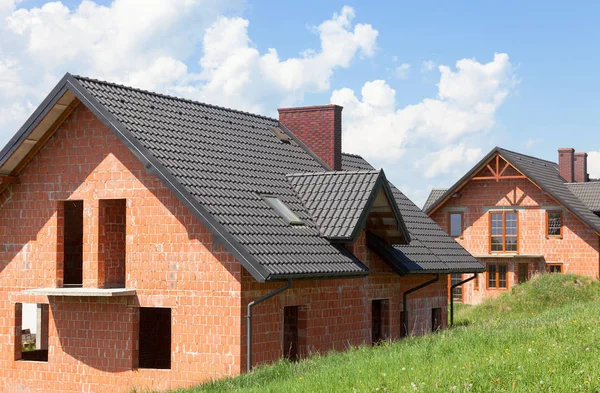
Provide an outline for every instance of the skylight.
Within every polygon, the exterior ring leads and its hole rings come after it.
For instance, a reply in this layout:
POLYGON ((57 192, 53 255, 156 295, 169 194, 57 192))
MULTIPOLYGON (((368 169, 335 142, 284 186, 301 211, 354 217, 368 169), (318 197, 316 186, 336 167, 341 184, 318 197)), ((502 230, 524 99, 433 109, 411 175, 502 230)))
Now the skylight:
POLYGON ((276 212, 282 217, 287 224, 294 225, 304 225, 303 221, 292 211, 278 198, 273 196, 264 196, 265 202, 276 212))

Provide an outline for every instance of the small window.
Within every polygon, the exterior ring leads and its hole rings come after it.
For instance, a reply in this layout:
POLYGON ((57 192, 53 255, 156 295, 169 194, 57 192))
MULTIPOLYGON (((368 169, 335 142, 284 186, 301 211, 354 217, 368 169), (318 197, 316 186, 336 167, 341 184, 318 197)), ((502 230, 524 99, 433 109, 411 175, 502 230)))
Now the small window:
POLYGON ((292 211, 290 210, 288 206, 283 203, 279 198, 272 196, 265 196, 264 199, 267 204, 284 219, 287 224, 294 225, 303 225, 303 221, 292 211))
POLYGON ((562 265, 558 264, 552 264, 547 266, 549 274, 550 273, 562 273, 562 265))
MULTIPOLYGON (((454 288, 453 293, 453 301, 456 303, 462 303, 463 301, 463 290, 462 285, 454 288)), ((461 274, 451 274, 451 285, 454 285, 460 283, 463 279, 463 275, 461 274)))
POLYGON ((48 341, 49 319, 49 308, 48 304, 42 304, 24 303, 22 304, 16 304, 16 333, 18 337, 15 344, 19 345, 15 348, 15 360, 46 362, 48 361, 48 341))
POLYGON ((488 278, 488 288, 495 289, 507 289, 507 265, 503 264, 488 264, 487 268, 488 278))
POLYGON ((62 237, 64 264, 64 276, 63 287, 81 287, 83 282, 83 201, 79 200, 69 200, 62 202, 62 212, 64 216, 63 223, 63 227, 59 229, 59 234, 62 233, 62 237))
POLYGON ((463 214, 461 213, 450 213, 450 235, 453 237, 462 237, 463 233, 463 214))
POLYGON ((171 369, 171 308, 155 308, 141 307, 139 310, 139 351, 138 368, 164 369, 171 369))
POLYGON ((376 345, 385 340, 389 338, 389 300, 372 300, 372 345, 376 345))
POLYGON ((562 237, 562 211, 547 211, 547 237, 562 237))
POLYGON ((407 334, 406 333, 408 329, 407 330, 407 326, 405 326, 404 317, 404 311, 401 311, 400 314, 400 338, 402 338, 406 337, 407 334))
POLYGON ((433 308, 432 311, 432 325, 431 323, 432 328, 432 332, 436 332, 440 330, 442 327, 442 309, 440 308, 433 308))
POLYGON ((299 358, 299 306, 288 306, 284 308, 284 330, 283 349, 285 358, 291 361, 297 361, 299 358))

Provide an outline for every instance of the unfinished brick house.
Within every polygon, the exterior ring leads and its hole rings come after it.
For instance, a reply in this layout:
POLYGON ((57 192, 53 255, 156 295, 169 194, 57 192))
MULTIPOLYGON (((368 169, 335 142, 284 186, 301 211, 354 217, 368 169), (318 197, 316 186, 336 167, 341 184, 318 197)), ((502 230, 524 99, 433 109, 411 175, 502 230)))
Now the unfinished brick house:
MULTIPOLYGON (((454 292, 454 300, 477 304, 487 297, 492 297, 510 289, 514 285, 527 280, 535 273, 551 272, 562 273, 575 273, 597 278, 600 273, 600 181, 590 181, 587 171, 587 153, 577 153, 571 148, 558 150, 558 164, 496 147, 449 189, 437 189, 432 191, 423 209, 432 218, 486 267, 486 272, 454 292)), ((451 276, 451 282, 459 282, 468 276, 457 274, 451 276)))
POLYGON ((238 374, 258 364, 274 361, 283 356, 294 359, 313 353, 434 331, 447 325, 447 274, 483 271, 483 267, 445 232, 362 158, 341 153, 341 106, 280 109, 280 120, 202 104, 67 74, 0 154, 0 253, 0 379, 3 392, 129 392, 132 388, 160 390, 192 385, 209 379, 238 374), (23 309, 32 305, 37 312, 35 349, 23 350, 23 309))

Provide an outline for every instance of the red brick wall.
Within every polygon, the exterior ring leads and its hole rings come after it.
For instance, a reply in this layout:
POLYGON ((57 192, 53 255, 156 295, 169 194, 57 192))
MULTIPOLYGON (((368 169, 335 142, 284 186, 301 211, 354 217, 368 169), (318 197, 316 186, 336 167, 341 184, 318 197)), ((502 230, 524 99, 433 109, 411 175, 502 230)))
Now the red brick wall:
POLYGON ((103 276, 99 280, 99 286, 108 288, 125 286, 126 263, 126 199, 100 200, 99 233, 99 274, 103 276))
MULTIPOLYGON (((420 277, 400 277, 365 246, 364 235, 349 247, 372 271, 371 275, 364 278, 315 281, 294 281, 291 289, 254 307, 253 312, 253 365, 275 361, 283 355, 283 307, 288 306, 300 306, 306 314, 306 340, 300 350, 301 357, 313 353, 325 353, 331 350, 344 350, 351 346, 371 343, 371 304, 373 299, 389 299, 389 310, 385 313, 389 318, 389 329, 392 340, 400 339, 402 300, 403 292, 431 279, 431 275, 420 277)), ((432 308, 442 308, 442 325, 446 328, 447 314, 447 278, 443 275, 440 281, 409 296, 409 330, 412 334, 419 335, 431 332, 431 322, 432 308)), ((283 285, 284 283, 259 284, 245 273, 242 285, 242 303, 245 309, 249 302, 283 285)), ((246 354, 246 317, 243 324, 242 352, 246 354)))
MULTIPOLYGON (((116 137, 84 107, 79 107, 20 175, 21 183, 13 185, 4 193, 0 211, 0 392, 53 392, 130 392, 133 388, 159 390, 192 385, 209 379, 237 374, 245 370, 246 336, 246 304, 277 287, 280 283, 258 284, 229 253, 213 243, 211 235, 157 178, 147 174, 144 167, 116 137), (102 263, 107 261, 104 234, 110 225, 123 226, 121 219, 99 219, 110 203, 100 201, 107 199, 126 199, 125 237, 126 287, 137 289, 137 296, 118 298, 79 297, 67 298, 25 295, 20 292, 25 289, 62 286, 63 258, 61 200, 83 200, 84 287, 98 287, 113 281, 102 263), (135 369, 138 355, 139 307, 170 307, 172 317, 171 370, 135 369), (17 305, 23 302, 50 304, 48 362, 14 361, 17 342, 15 330, 19 323, 17 305)), ((431 277, 399 277, 367 249, 363 236, 349 248, 372 268, 373 275, 359 279, 294 282, 292 289, 255 307, 255 363, 271 362, 283 355, 283 306, 300 305, 300 339, 301 353, 322 352, 370 342, 371 327, 370 310, 372 299, 389 299, 389 315, 392 338, 400 337, 401 294, 431 277)), ((442 307, 445 322, 447 298, 445 280, 410 296, 410 328, 415 335, 431 331, 431 308, 442 307)), ((120 253, 123 245, 119 237, 114 248, 120 253)))
POLYGON ((130 392, 133 387, 140 389, 164 389, 190 385, 207 379, 240 373, 241 285, 241 266, 220 246, 212 244, 212 236, 188 211, 158 179, 147 174, 143 165, 111 132, 84 107, 79 107, 19 177, 22 183, 13 185, 4 193, 0 213, 0 392, 50 392, 55 391, 130 392), (67 199, 84 200, 84 286, 94 287, 102 284, 100 264, 100 199, 126 199, 126 287, 137 289, 138 297, 108 299, 87 297, 63 298, 24 295, 19 293, 24 289, 62 286, 62 245, 58 242, 62 219, 57 212, 61 201, 67 199), (136 351, 137 312, 140 307, 172 307, 172 326, 173 348, 171 370, 132 369, 136 351), (50 303, 49 362, 14 361, 16 316, 15 307, 18 302, 50 303))
POLYGON ((325 105, 323 106, 317 106, 293 108, 283 108, 279 109, 279 119, 281 123, 289 129, 313 151, 317 155, 334 170, 342 170, 341 162, 342 114, 342 107, 335 105, 325 105))
MULTIPOLYGON (((596 278, 599 274, 599 238, 590 228, 569 212, 563 210, 563 238, 547 238, 546 233, 546 211, 542 207, 559 207, 558 203, 528 180, 516 179, 496 181, 470 181, 459 193, 459 197, 450 199, 436 210, 431 217, 449 234, 449 210, 464 209, 464 231, 463 238, 457 238, 458 242, 475 256, 489 254, 489 213, 486 208, 497 206, 518 206, 519 254, 542 255, 543 258, 529 259, 517 256, 513 258, 489 258, 481 259, 481 263, 506 263, 508 267, 508 289, 517 283, 518 263, 529 263, 529 275, 544 271, 547 263, 563 263, 563 272, 581 274, 596 278)), ((475 282, 464 284, 464 300, 468 303, 477 303, 486 297, 496 296, 504 291, 499 289, 487 289, 487 275, 482 273, 479 280, 479 289, 475 291, 475 282)))

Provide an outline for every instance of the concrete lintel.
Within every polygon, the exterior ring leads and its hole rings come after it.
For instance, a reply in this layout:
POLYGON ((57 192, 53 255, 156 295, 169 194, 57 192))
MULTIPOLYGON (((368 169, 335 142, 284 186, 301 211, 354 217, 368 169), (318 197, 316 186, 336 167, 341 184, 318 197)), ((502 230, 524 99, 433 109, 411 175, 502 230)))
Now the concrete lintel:
POLYGON ((136 296, 136 289, 118 288, 37 288, 26 290, 21 292, 22 294, 31 295, 59 296, 80 297, 113 297, 136 296))

